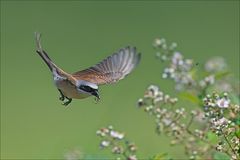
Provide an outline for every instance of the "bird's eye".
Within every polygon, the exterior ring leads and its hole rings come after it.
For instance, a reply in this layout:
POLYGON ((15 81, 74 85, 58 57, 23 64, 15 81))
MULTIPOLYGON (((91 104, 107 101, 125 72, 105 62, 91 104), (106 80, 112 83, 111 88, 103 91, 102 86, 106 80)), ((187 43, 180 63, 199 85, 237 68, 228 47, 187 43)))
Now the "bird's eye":
POLYGON ((91 87, 82 85, 83 86, 78 87, 81 89, 87 92, 92 92, 93 90, 91 87))

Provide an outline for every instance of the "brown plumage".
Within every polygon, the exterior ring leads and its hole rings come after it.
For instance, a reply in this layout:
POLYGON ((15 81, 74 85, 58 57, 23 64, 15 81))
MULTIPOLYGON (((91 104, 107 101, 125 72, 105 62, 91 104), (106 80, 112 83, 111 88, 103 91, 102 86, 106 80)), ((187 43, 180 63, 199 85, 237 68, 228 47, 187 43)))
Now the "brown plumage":
POLYGON ((72 98, 82 99, 88 97, 92 95, 96 96, 99 100, 98 89, 98 85, 109 84, 114 83, 122 79, 130 73, 139 63, 141 58, 141 54, 137 52, 135 47, 131 47, 129 46, 121 49, 117 52, 108 57, 97 64, 84 70, 79 71, 72 74, 66 72, 60 68, 54 63, 52 61, 49 57, 47 53, 42 49, 40 41, 40 34, 36 32, 35 36, 36 36, 37 49, 36 51, 39 55, 42 58, 49 68, 53 75, 54 81, 56 86, 61 94, 60 100, 64 101, 64 98, 66 98, 70 101, 65 102, 64 105, 68 105, 71 102, 72 98))
POLYGON ((136 49, 135 47, 127 47, 119 50, 119 51, 108 57, 96 65, 84 70, 73 73, 72 75, 74 78, 83 80, 91 82, 99 85, 104 84, 114 83, 122 79, 132 71, 138 64, 140 60, 141 56, 141 54, 137 54, 136 49))

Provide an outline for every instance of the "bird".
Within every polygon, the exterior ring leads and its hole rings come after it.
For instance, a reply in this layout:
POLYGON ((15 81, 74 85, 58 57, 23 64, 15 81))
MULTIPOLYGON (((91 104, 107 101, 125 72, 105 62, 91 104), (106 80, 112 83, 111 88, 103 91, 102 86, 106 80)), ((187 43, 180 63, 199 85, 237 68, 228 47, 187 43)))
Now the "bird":
POLYGON ((99 85, 111 84, 115 83, 124 78, 134 70, 139 63, 141 59, 141 53, 137 53, 136 47, 128 46, 120 49, 116 52, 101 61, 95 65, 83 70, 75 72, 71 74, 66 72, 55 64, 52 60, 48 55, 46 51, 42 49, 40 40, 41 38, 41 33, 35 32, 36 47, 36 51, 41 58, 45 62, 52 73, 54 83, 58 90, 60 94, 59 100, 61 100, 63 105, 68 106, 72 101, 72 99, 83 99, 92 96, 98 101, 100 100, 99 89, 99 85))

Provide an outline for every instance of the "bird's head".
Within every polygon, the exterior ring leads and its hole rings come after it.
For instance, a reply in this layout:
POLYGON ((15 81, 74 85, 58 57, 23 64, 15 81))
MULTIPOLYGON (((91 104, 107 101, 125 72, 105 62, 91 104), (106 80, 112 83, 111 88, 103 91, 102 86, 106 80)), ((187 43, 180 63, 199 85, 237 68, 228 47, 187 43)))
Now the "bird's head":
POLYGON ((98 86, 95 84, 90 82, 84 81, 80 80, 82 81, 78 81, 77 86, 78 92, 79 90, 82 94, 83 93, 95 96, 97 99, 101 99, 100 98, 98 91, 98 86))

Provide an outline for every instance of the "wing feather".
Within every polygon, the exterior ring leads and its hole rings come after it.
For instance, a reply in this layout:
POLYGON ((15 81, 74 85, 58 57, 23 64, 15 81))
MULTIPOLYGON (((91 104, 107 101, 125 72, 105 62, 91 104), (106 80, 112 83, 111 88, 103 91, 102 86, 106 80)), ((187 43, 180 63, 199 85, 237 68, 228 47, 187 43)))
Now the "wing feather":
POLYGON ((104 84, 114 83, 122 79, 132 71, 138 64, 141 58, 141 54, 137 52, 135 47, 126 47, 121 49, 117 52, 108 57, 99 63, 91 67, 84 70, 73 73, 72 76, 77 79, 82 80, 88 81, 99 85, 104 84))

